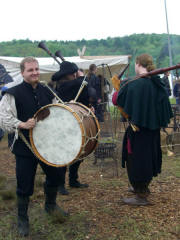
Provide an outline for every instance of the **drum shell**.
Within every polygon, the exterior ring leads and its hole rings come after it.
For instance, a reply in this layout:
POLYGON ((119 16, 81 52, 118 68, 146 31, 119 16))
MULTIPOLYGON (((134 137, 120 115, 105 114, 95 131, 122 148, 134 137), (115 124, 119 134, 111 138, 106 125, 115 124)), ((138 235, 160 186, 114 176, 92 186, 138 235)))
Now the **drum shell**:
POLYGON ((80 158, 86 157, 94 151, 98 143, 98 139, 99 135, 100 127, 97 119, 90 109, 88 108, 84 105, 80 103, 69 103, 65 104, 68 106, 72 109, 79 115, 82 120, 83 127, 85 132, 84 145, 85 145, 81 153, 80 158), (94 137, 93 139, 91 138, 94 137))

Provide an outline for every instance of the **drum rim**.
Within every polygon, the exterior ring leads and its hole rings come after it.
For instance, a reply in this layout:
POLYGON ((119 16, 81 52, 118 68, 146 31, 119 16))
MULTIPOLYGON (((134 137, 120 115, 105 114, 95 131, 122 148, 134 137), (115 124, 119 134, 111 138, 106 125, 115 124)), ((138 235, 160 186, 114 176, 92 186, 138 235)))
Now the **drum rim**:
POLYGON ((76 112, 68 106, 64 104, 56 103, 58 104, 49 104, 42 107, 34 114, 34 118, 36 118, 37 114, 42 110, 48 107, 55 106, 61 107, 66 109, 70 111, 74 116, 77 120, 80 126, 81 132, 82 134, 81 147, 77 155, 72 161, 67 164, 62 164, 64 165, 58 164, 54 164, 49 162, 42 156, 41 155, 38 151, 34 143, 33 138, 33 127, 29 132, 29 136, 32 149, 34 153, 38 159, 50 166, 57 167, 64 167, 71 164, 77 159, 79 158, 83 149, 83 146, 85 142, 85 132, 83 124, 80 118, 76 112))

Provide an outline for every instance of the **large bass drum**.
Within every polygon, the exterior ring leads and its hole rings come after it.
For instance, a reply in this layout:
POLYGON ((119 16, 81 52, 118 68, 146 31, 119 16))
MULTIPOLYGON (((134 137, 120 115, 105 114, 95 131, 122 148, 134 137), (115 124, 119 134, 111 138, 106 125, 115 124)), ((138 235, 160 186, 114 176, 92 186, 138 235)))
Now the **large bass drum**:
POLYGON ((36 126, 30 130, 30 140, 32 148, 34 153, 39 159, 47 164, 52 166, 59 167, 66 166, 72 163, 89 155, 97 146, 100 129, 97 119, 94 114, 90 109, 83 105, 79 103, 67 103, 65 104, 50 104, 41 108, 35 115, 34 117, 37 121, 36 126))

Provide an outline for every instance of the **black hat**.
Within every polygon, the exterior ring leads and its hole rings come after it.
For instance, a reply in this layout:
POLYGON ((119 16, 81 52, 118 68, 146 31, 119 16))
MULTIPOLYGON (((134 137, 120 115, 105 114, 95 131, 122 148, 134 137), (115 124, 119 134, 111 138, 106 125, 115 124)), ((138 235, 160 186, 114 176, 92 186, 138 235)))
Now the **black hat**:
POLYGON ((54 74, 53 74, 51 79, 53 80, 51 81, 57 81, 59 80, 66 75, 72 74, 78 71, 78 68, 76 64, 74 63, 69 62, 67 61, 63 61, 60 66, 60 70, 54 74))

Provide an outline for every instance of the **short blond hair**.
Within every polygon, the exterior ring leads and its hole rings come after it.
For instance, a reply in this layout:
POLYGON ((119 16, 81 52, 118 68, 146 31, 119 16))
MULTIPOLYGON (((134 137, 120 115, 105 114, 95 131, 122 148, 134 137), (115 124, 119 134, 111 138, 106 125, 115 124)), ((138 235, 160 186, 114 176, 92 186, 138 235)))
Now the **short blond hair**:
POLYGON ((20 63, 20 68, 21 72, 24 72, 25 67, 25 63, 37 62, 38 66, 39 64, 36 58, 29 56, 31 57, 25 57, 20 63))

